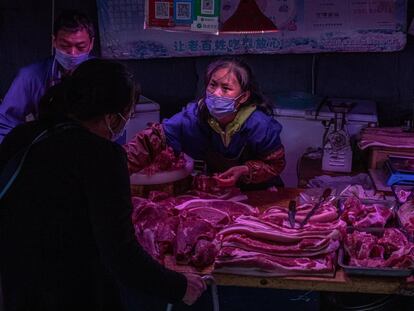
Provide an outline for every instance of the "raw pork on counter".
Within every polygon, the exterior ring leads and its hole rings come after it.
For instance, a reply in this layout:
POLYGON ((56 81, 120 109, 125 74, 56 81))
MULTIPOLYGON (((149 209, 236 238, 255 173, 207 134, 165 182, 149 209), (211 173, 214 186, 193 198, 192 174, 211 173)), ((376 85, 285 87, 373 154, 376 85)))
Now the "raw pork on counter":
MULTIPOLYGON (((334 221, 338 219, 338 212, 336 207, 330 202, 320 205, 317 211, 307 222, 311 224, 322 223, 329 223, 334 221)), ((271 222, 287 228, 290 227, 286 208, 277 206, 275 206, 267 209, 260 217, 262 220, 271 222)), ((295 228, 299 228, 301 222, 305 219, 306 215, 310 212, 314 205, 309 203, 305 203, 296 207, 295 223, 295 228)))
POLYGON ((296 228, 291 228, 287 218, 287 209, 279 206, 270 207, 262 213, 255 207, 236 201, 245 198, 233 189, 225 195, 226 200, 217 198, 224 195, 217 190, 215 194, 204 192, 196 189, 185 195, 174 197, 167 197, 161 193, 151 194, 153 200, 133 198, 134 209, 133 219, 137 238, 146 251, 163 264, 173 262, 173 266, 189 266, 201 270, 207 267, 214 267, 216 272, 271 276, 296 275, 316 275, 331 276, 335 273, 336 252, 339 247, 346 224, 338 217, 337 208, 330 203, 323 203, 302 229, 298 224, 312 208, 312 204, 305 204, 297 207, 296 228))
POLYGON ((407 202, 400 206, 397 212, 398 217, 402 227, 408 233, 410 237, 414 239, 414 202, 411 200, 407 201, 407 202))
MULTIPOLYGON (((173 255, 177 264, 190 265, 201 268, 213 264, 220 245, 215 240, 217 232, 242 214, 249 215, 258 215, 257 208, 238 202, 229 200, 211 199, 204 199, 190 194, 176 197, 169 197, 156 202, 139 198, 133 198, 134 209, 132 218, 137 238, 146 251, 161 263, 167 255, 173 255)), ((158 192, 156 197, 162 197, 158 192)), ((208 193, 203 196, 208 197, 208 193)))
POLYGON ((349 265, 353 266, 362 267, 380 268, 384 267, 401 268, 414 268, 414 244, 408 241, 405 235, 399 230, 395 228, 386 228, 381 235, 365 232, 355 231, 347 235, 344 241, 344 246, 346 253, 349 258, 349 265))
POLYGON ((238 202, 242 201, 247 200, 247 196, 241 193, 240 189, 236 187, 226 187, 224 188, 219 186, 217 180, 215 176, 211 176, 200 174, 193 176, 192 189, 187 193, 198 197, 202 199, 214 199, 212 198, 227 200, 238 201, 238 202))
POLYGON ((291 228, 287 217, 286 208, 276 206, 269 208, 258 217, 252 216, 240 216, 231 224, 222 229, 218 234, 222 247, 219 252, 215 265, 217 272, 267 276, 308 275, 334 276, 336 261, 336 253, 346 227, 346 223, 339 219, 336 208, 330 203, 326 203, 319 208, 302 229, 298 224, 303 220, 308 212, 312 209, 313 205, 307 204, 297 207, 296 222, 295 228, 291 228))
POLYGON ((295 276, 299 275, 326 276, 332 276, 335 270, 336 260, 335 252, 327 255, 315 257, 284 257, 266 254, 259 252, 247 251, 241 248, 229 247, 223 247, 220 251, 220 253, 215 265, 217 272, 231 273, 236 274, 271 277, 269 276, 295 276))
POLYGON ((181 169, 185 167, 186 161, 183 153, 176 155, 171 147, 167 147, 167 148, 160 152, 153 160, 150 165, 149 165, 142 170, 147 175, 152 175, 159 172, 171 171, 181 169))
POLYGON ((369 228, 371 227, 384 228, 388 221, 391 220, 393 213, 391 209, 379 203, 367 204, 362 203, 358 198, 354 197, 350 197, 343 203, 343 212, 341 218, 350 226, 357 228, 369 228))

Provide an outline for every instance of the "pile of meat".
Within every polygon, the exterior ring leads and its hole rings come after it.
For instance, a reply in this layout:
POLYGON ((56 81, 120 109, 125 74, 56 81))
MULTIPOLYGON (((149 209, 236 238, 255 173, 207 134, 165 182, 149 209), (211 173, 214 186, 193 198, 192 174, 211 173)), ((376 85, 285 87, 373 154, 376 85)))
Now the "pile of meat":
POLYGON ((309 275, 333 276, 336 263, 336 251, 339 247, 343 232, 346 226, 344 222, 339 219, 335 207, 328 203, 321 206, 304 227, 300 228, 299 224, 314 205, 308 204, 297 206, 296 228, 291 228, 287 218, 286 208, 275 206, 268 209, 258 216, 240 216, 232 223, 219 232, 222 247, 219 252, 215 265, 216 271, 241 274, 270 276, 309 275))
POLYGON ((193 176, 192 186, 190 191, 186 193, 194 196, 207 199, 212 197, 219 199, 236 201, 240 202, 246 200, 247 200, 247 196, 241 193, 239 188, 235 187, 224 187, 219 186, 218 182, 215 176, 209 176, 201 174, 193 176))
POLYGON ((414 203, 411 199, 399 207, 397 213, 399 220, 400 223, 403 228, 412 239, 414 239, 414 203))
POLYGON ((184 168, 186 164, 186 161, 183 153, 176 155, 171 147, 167 147, 167 148, 160 152, 153 160, 150 164, 141 171, 147 175, 152 175, 156 173, 161 172, 176 170, 184 168))
POLYGON ((346 200, 343 205, 343 212, 341 218, 350 226, 357 228, 372 228, 370 227, 384 228, 388 221, 392 220, 393 213, 391 209, 387 207, 382 204, 364 204, 356 197, 352 196, 347 199, 346 200))
MULTIPOLYGON (((133 218, 137 239, 148 252, 161 263, 172 262, 177 266, 184 265, 200 269, 214 265, 216 271, 241 274, 262 275, 334 275, 336 259, 335 254, 340 244, 342 233, 345 229, 345 223, 339 219, 335 208, 330 203, 323 205, 304 227, 292 229, 287 221, 287 209, 275 206, 262 213, 255 207, 236 201, 245 197, 238 195, 230 197, 228 192, 225 201, 218 196, 195 190, 191 194, 175 197, 153 196, 161 199, 157 202, 146 199, 133 198, 134 209, 133 218)), ((307 204, 298 207, 297 218, 298 223, 313 206, 307 204)))
POLYGON ((377 268, 389 267, 396 268, 414 268, 414 244, 408 241, 405 235, 399 230, 395 228, 386 228, 378 234, 355 231, 347 235, 344 241, 344 247, 351 266, 377 268))
POLYGON ((201 174, 194 176, 193 181, 193 188, 208 193, 214 193, 222 191, 222 187, 221 189, 218 184, 217 179, 212 176, 205 175, 201 174))
POLYGON ((150 123, 146 129, 137 133, 136 136, 123 146, 127 154, 128 160, 128 167, 130 174, 141 172, 147 175, 152 175, 159 172, 168 171, 184 168, 186 164, 186 161, 183 153, 176 155, 171 147, 166 146, 162 127, 160 123, 150 123))
POLYGON ((413 191, 412 187, 411 189, 405 189, 401 186, 396 186, 396 188, 394 191, 396 197, 399 203, 404 203, 408 201, 412 195, 413 191))
POLYGON ((400 127, 379 128, 367 127, 361 131, 361 139, 359 143, 359 146, 362 150, 371 146, 380 146, 406 148, 414 148, 414 133, 405 131, 400 127))
POLYGON ((173 255, 177 264, 187 265, 202 268, 213 264, 219 249, 219 242, 216 238, 217 233, 226 226, 233 222, 239 215, 257 215, 259 210, 246 204, 229 200, 223 200, 204 192, 203 197, 192 195, 186 195, 175 197, 170 197, 157 202, 135 197, 133 199, 134 210, 132 218, 138 240, 148 253, 161 262, 169 255, 173 255))

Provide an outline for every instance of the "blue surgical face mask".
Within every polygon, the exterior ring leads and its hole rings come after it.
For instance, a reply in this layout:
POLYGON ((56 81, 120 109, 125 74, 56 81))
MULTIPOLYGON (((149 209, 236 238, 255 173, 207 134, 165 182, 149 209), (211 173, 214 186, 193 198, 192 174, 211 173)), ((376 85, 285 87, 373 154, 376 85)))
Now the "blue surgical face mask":
POLYGON ((111 141, 117 141, 123 134, 126 129, 127 126, 130 120, 130 118, 127 119, 120 113, 117 114, 123 119, 121 120, 125 121, 125 123, 124 125, 119 131, 115 132, 108 123, 106 123, 107 127, 111 134, 111 141))
POLYGON ((68 54, 63 51, 56 48, 55 51, 55 58, 62 67, 67 70, 74 70, 76 67, 89 58, 89 52, 84 53, 76 55, 72 55, 68 54))
POLYGON ((206 92, 205 102, 208 109, 210 113, 213 117, 217 119, 221 119, 232 114, 236 112, 236 108, 235 108, 237 100, 243 95, 243 93, 238 96, 234 98, 216 96, 208 92, 206 92))

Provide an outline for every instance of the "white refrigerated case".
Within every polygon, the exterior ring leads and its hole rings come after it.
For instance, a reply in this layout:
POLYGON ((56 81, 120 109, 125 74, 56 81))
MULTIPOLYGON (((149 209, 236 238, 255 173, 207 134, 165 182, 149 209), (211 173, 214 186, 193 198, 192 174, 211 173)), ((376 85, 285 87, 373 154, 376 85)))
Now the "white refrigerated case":
MULTIPOLYGON (((280 122, 283 127, 281 135, 281 139, 285 149, 287 165, 281 176, 284 182, 286 187, 297 187, 298 181, 297 163, 300 158, 307 150, 310 147, 315 149, 323 147, 323 136, 325 132, 325 128, 323 124, 324 120, 328 121, 334 117, 334 113, 330 111, 324 100, 319 97, 304 93, 291 93, 273 97, 275 118, 280 122)), ((376 103, 370 100, 348 99, 340 99, 338 100, 351 101, 355 104, 352 109, 346 116, 346 128, 350 136, 353 137, 359 133, 362 128, 378 123, 377 114, 376 103)))
POLYGON ((148 123, 153 122, 160 122, 160 108, 159 104, 141 95, 139 99, 139 103, 135 106, 135 110, 131 117, 131 118, 126 128, 126 142, 127 142, 134 137, 136 133, 146 128, 148 123))

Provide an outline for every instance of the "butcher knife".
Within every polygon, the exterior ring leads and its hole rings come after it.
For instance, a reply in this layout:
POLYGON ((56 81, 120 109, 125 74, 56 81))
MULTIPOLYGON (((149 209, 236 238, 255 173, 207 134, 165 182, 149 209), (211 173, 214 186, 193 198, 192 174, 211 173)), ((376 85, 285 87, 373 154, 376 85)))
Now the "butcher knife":
POLYGON ((294 228, 295 226, 295 222, 296 206, 296 202, 295 200, 291 200, 289 203, 288 213, 288 217, 291 228, 294 228))
POLYGON ((330 188, 326 188, 321 196, 320 196, 318 201, 306 216, 304 220, 300 223, 300 228, 302 228, 314 214, 316 211, 322 204, 330 195, 332 190, 330 188))

